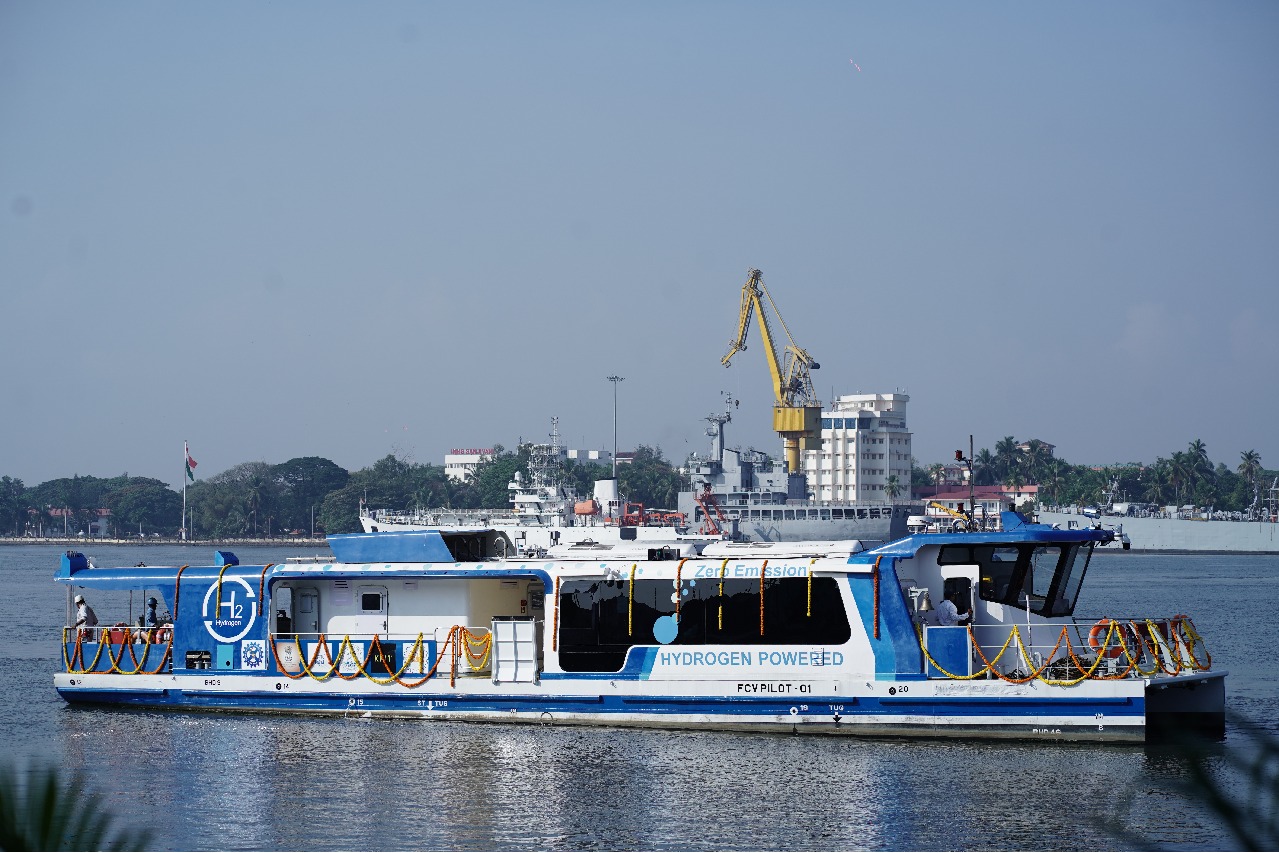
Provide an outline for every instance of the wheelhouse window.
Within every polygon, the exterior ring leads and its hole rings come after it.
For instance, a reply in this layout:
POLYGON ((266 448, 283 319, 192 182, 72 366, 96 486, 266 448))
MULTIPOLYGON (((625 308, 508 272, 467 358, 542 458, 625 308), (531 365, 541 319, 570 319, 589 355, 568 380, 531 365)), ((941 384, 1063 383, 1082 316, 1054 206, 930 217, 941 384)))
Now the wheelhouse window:
POLYGON ((813 578, 810 611, 808 578, 766 578, 763 582, 763 619, 761 615, 760 579, 725 579, 722 584, 717 580, 684 581, 677 592, 672 580, 636 580, 632 594, 627 580, 574 581, 560 585, 559 652, 562 669, 578 672, 619 672, 631 647, 657 644, 652 628, 658 618, 676 613, 675 596, 680 597, 678 633, 668 645, 841 645, 849 640, 851 631, 838 583, 834 578, 813 578))
POLYGON ((1065 617, 1073 614, 1079 590, 1092 550, 1092 545, 1068 544, 1028 544, 1014 546, 948 545, 939 550, 938 561, 939 565, 976 565, 979 569, 978 595, 985 601, 1025 608, 1044 617, 1065 617), (1081 549, 1085 554, 1082 567, 1077 565, 1081 549))

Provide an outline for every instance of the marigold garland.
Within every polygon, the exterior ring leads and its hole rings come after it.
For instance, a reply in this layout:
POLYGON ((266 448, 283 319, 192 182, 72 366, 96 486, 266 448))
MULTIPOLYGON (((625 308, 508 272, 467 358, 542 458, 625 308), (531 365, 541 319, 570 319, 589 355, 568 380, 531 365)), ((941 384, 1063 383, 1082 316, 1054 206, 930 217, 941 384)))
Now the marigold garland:
POLYGON ((872 569, 873 601, 873 635, 876 640, 880 639, 880 577, 879 572, 880 562, 883 558, 883 555, 878 555, 872 569))
POLYGON ((675 603, 675 616, 677 623, 679 620, 682 597, 682 567, 688 558, 683 558, 678 562, 675 581, 676 600, 675 603))
POLYGON ((810 562, 807 571, 807 607, 806 616, 811 619, 812 613, 812 593, 813 571, 813 566, 818 558, 813 558, 810 562))
POLYGON ((628 588, 628 636, 633 636, 633 610, 634 600, 635 578, 637 568, 637 564, 633 564, 630 570, 628 588))
POLYGON ((1173 630, 1180 633, 1182 640, 1186 647, 1186 653, 1190 660, 1190 664, 1194 669, 1203 671, 1211 668, 1211 656, 1202 637, 1196 630, 1190 617, 1180 613, 1173 621, 1173 630), (1202 664, 1198 659, 1194 652, 1195 645, 1201 645, 1206 659, 1202 664))
POLYGON ((215 613, 220 613, 220 609, 222 605, 221 596, 223 581, 223 576, 226 570, 233 565, 228 563, 223 565, 219 571, 217 582, 217 589, 215 605, 215 613))
MULTIPOLYGON (((277 645, 279 638, 272 634, 270 643, 273 658, 279 672, 294 681, 307 677, 322 683, 336 675, 345 680, 353 680, 361 674, 378 685, 387 686, 395 682, 408 689, 417 688, 434 676, 448 651, 460 626, 454 626, 439 650, 433 666, 421 678, 411 682, 402 679, 410 664, 424 653, 424 634, 420 633, 414 643, 409 649, 400 668, 388 678, 380 678, 369 673, 366 667, 375 654, 385 662, 385 652, 381 649, 381 639, 375 634, 368 653, 362 662, 351 648, 358 672, 348 677, 337 672, 337 665, 343 658, 342 650, 350 647, 350 637, 346 637, 341 641, 336 662, 329 648, 329 639, 323 634, 318 635, 315 651, 308 660, 304 652, 299 660, 300 673, 292 674, 281 665, 277 645), (318 674, 312 671, 323 649, 329 667, 324 673, 318 674)), ((293 640, 301 653, 302 647, 300 635, 295 634, 293 640)))
POLYGON ((189 567, 189 564, 183 564, 178 570, 175 577, 175 588, 173 614, 173 618, 176 623, 179 611, 180 585, 181 577, 185 569, 189 567))
POLYGON ((561 579, 558 575, 555 580, 554 595, 553 622, 552 635, 552 651, 557 651, 558 629, 558 614, 560 603, 560 585, 561 579))
MULTIPOLYGON (((972 646, 984 665, 979 671, 968 676, 949 672, 932 657, 925 645, 923 625, 916 627, 922 653, 933 667, 948 678, 959 680, 969 680, 989 675, 1011 684, 1024 684, 1035 679, 1052 686, 1074 686, 1088 679, 1103 680, 1118 680, 1126 678, 1134 672, 1146 678, 1160 670, 1169 675, 1179 674, 1183 667, 1183 661, 1168 648, 1172 670, 1163 664, 1157 652, 1151 652, 1157 665, 1148 672, 1140 667, 1138 662, 1143 656, 1142 639, 1135 623, 1126 627, 1117 620, 1109 620, 1108 632, 1100 645, 1101 652, 1114 643, 1129 661, 1122 671, 1108 674, 1098 672, 1106 658, 1105 654, 1097 654, 1090 664, 1086 664, 1078 657, 1070 636, 1070 625, 1063 626, 1054 647, 1048 652, 1040 666, 1035 665, 1018 626, 1014 625, 1000 650, 991 658, 987 658, 970 624, 968 630, 972 646), (1030 674, 1021 677, 1006 674, 997 669, 997 664, 1015 640, 1017 644, 1018 654, 1030 674), (1055 679, 1044 676, 1047 670, 1060 661, 1055 659, 1064 641, 1066 656, 1080 674, 1077 678, 1055 679), (1130 638, 1134 646, 1129 647, 1130 638), (1131 631, 1138 631, 1128 637, 1131 631)), ((1158 627, 1154 620, 1147 620, 1146 627, 1155 648, 1159 648, 1158 627)))
POLYGON ((763 637, 765 632, 764 611, 764 589, 766 569, 768 564, 768 560, 764 560, 760 570, 759 612, 759 635, 763 637))
POLYGON ((264 566, 260 577, 259 592, 257 611, 259 617, 263 615, 264 592, 265 577, 267 572, 274 564, 269 563, 264 566))
POLYGON ((718 630, 722 630, 723 626, 723 607, 724 581, 727 563, 729 559, 725 558, 722 563, 720 569, 718 592, 719 599, 718 612, 718 619, 717 626, 718 630))

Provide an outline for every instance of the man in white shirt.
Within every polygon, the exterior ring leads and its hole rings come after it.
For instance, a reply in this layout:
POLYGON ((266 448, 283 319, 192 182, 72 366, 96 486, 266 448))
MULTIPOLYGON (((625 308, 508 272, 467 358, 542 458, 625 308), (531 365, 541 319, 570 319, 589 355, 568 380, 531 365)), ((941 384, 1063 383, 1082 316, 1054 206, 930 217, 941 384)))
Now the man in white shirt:
POLYGON ((93 629, 99 624, 95 613, 85 600, 84 596, 77 594, 74 600, 77 607, 77 617, 74 627, 82 630, 82 637, 87 640, 93 641, 95 633, 93 629))
POLYGON ((938 626, 955 626, 968 624, 971 618, 970 609, 959 594, 955 594, 948 598, 943 600, 936 609, 938 626), (964 604, 965 610, 961 613, 957 605, 956 600, 964 604))

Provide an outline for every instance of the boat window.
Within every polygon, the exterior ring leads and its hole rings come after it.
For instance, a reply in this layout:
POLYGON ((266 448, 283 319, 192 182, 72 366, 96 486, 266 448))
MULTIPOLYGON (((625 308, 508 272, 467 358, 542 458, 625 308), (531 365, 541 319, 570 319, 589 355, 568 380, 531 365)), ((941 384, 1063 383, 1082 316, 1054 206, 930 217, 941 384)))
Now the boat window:
POLYGON ((381 594, 376 592, 370 593, 361 593, 361 609, 365 612, 380 612, 382 608, 382 598, 381 594))
POLYGON ((1014 583, 1014 578, 1019 574, 1020 554, 1016 546, 977 546, 972 548, 973 560, 980 568, 979 596, 985 600, 1000 603, 1015 604, 1020 586, 1014 583))
MULTIPOLYGON (((761 631, 760 580, 726 579, 722 585, 717 581, 683 582, 680 589, 680 608, 677 634, 669 645, 839 645, 849 641, 851 631, 836 579, 813 578, 810 616, 808 578, 764 579, 762 635, 761 631)), ((578 672, 619 672, 631 647, 657 645, 653 627, 660 617, 675 615, 675 592, 672 580, 637 580, 632 594, 627 581, 576 581, 561 585, 559 644, 560 665, 564 670, 578 672)))
POLYGON ((980 568, 979 594, 983 600, 1025 608, 1044 617, 1070 616, 1073 612, 1084 571, 1075 566, 1079 545, 1025 545, 1018 546, 975 546, 971 548, 973 560, 980 568))
POLYGON ((833 518, 837 520, 842 520, 844 517, 844 508, 833 508, 832 511, 833 518))
POLYGON ((971 546, 965 545, 946 545, 941 547, 937 560, 938 565, 970 565, 976 562, 973 556, 971 546))
POLYGON ((1061 546, 1036 546, 1031 553, 1023 583, 1023 590, 1017 602, 1025 607, 1028 595, 1031 611, 1040 612, 1045 610, 1052 581, 1056 573, 1062 553, 1061 546))
POLYGON ((1052 604, 1045 616, 1061 617, 1073 615, 1078 594, 1092 551, 1091 546, 1088 546, 1082 565, 1078 563, 1080 545, 1072 545, 1067 550, 1060 564, 1055 581, 1055 589, 1052 598, 1052 604))

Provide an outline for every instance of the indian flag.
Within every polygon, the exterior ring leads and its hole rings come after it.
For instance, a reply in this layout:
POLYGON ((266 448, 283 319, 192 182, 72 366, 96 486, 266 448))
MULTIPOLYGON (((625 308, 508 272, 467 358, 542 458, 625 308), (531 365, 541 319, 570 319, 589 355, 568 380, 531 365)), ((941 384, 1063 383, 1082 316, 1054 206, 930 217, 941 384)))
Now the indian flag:
POLYGON ((187 478, 193 482, 195 478, 193 473, 198 463, 190 456, 189 449, 185 441, 184 444, 185 468, 187 478))

